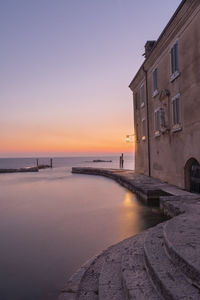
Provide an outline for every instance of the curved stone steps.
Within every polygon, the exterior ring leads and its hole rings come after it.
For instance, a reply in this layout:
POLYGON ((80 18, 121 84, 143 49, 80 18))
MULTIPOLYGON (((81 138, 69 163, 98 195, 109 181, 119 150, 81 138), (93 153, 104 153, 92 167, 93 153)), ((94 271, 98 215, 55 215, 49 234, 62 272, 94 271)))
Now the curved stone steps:
MULTIPOLYGON (((89 261, 72 277, 62 295, 60 295, 59 300, 139 300, 160 300, 164 299, 183 300, 200 300, 200 291, 195 285, 190 283, 179 267, 178 260, 175 265, 169 257, 164 245, 173 240, 173 247, 176 247, 175 231, 181 229, 174 222, 169 228, 168 225, 172 220, 170 220, 146 231, 110 247, 89 261), (174 231, 174 236, 171 232, 174 231), (177 226, 176 230, 174 228, 177 226)), ((185 227, 189 225, 183 217, 183 222, 185 222, 185 227)), ((180 217, 178 221, 180 223, 180 217)))
POLYGON ((183 274, 180 270, 178 265, 174 265, 170 260, 165 250, 164 245, 163 228, 164 224, 158 225, 151 231, 146 236, 144 244, 144 253, 146 268, 151 279, 154 285, 159 293, 164 299, 168 300, 191 299, 196 300, 200 298, 199 290, 188 282, 183 274))
POLYGON ((200 245, 200 215, 197 214, 188 216, 183 215, 173 219, 166 223, 164 227, 164 237, 166 249, 174 264, 178 265, 182 271, 193 283, 193 284, 198 286, 200 292, 200 251, 199 253, 200 245))
POLYGON ((121 261, 122 255, 129 251, 130 247, 130 243, 132 243, 133 237, 126 239, 119 243, 111 246, 100 255, 97 258, 91 265, 82 277, 81 282, 79 286, 79 290, 76 297, 77 300, 97 300, 95 299, 104 300, 125 300, 125 294, 123 290, 121 270, 121 261))
POLYGON ((104 252, 98 256, 90 265, 88 269, 86 270, 81 279, 78 289, 76 297, 76 299, 83 300, 95 300, 99 299, 98 294, 99 296, 99 279, 103 264, 104 264, 105 258, 105 252, 104 252))
POLYGON ((80 286, 80 283, 86 271, 87 271, 91 264, 93 264, 96 259, 96 256, 90 259, 75 272, 67 282, 60 295, 58 299, 59 300, 75 300, 76 298, 76 296, 80 286))
POLYGON ((145 236, 150 232, 148 231, 139 235, 134 238, 128 252, 122 256, 121 268, 124 288, 126 295, 126 299, 130 299, 130 300, 134 299, 147 300, 151 299, 152 300, 159 300, 161 299, 157 292, 154 288, 152 284, 146 271, 144 260, 144 244, 145 236))
POLYGON ((125 300, 125 295, 123 290, 121 274, 121 263, 116 261, 105 261, 100 275, 99 282, 99 300, 125 300))
POLYGON ((133 238, 129 238, 111 247, 107 250, 105 261, 102 268, 99 280, 99 300, 125 300, 125 295, 123 287, 122 277, 121 270, 121 263, 122 255, 128 251, 130 247, 130 244, 133 238))
POLYGON ((195 246, 199 246, 200 238, 198 234, 200 230, 198 223, 200 218, 192 216, 189 218, 182 215, 147 230, 110 247, 89 261, 74 274, 61 295, 58 300, 144 300, 160 300, 164 299, 169 300, 200 300, 200 290, 195 282, 188 280, 187 276, 191 277, 190 271, 194 274, 194 269, 191 270, 192 263, 196 270, 199 265, 199 254, 195 246), (187 267, 181 263, 184 261, 187 267), (189 236, 185 235, 188 231, 189 236), (188 227, 186 231, 184 227, 188 227))

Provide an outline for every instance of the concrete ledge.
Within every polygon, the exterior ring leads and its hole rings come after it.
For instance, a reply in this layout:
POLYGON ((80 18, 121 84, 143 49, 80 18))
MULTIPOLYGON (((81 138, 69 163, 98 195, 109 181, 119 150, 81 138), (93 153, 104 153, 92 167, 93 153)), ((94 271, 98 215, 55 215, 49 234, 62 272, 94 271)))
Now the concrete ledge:
POLYGON ((164 189, 168 184, 160 184, 160 181, 140 174, 134 173, 134 171, 130 170, 109 169, 85 167, 79 168, 81 167, 72 167, 72 173, 92 175, 98 175, 107 177, 113 179, 121 185, 125 187, 131 191, 137 194, 145 204, 152 206, 159 206, 161 196, 167 196, 174 195, 164 189))

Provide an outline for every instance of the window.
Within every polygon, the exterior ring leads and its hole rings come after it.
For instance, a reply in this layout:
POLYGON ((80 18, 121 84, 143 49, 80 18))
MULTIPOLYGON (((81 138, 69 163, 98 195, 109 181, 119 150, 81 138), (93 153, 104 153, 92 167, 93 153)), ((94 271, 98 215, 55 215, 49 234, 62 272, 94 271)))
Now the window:
POLYGON ((143 107, 145 104, 145 89, 144 84, 142 84, 140 90, 141 103, 141 107, 143 107))
POLYGON ((175 131, 181 129, 181 122, 180 105, 180 94, 176 95, 176 96, 172 98, 172 122, 173 128, 175 131))
POLYGON ((134 93, 133 96, 133 98, 135 110, 138 110, 138 104, 137 93, 134 93))
POLYGON ((171 81, 175 79, 179 74, 178 65, 178 42, 177 42, 172 46, 170 54, 171 58, 171 81))
POLYGON ((158 70, 156 67, 153 71, 153 97, 155 97, 158 93, 158 70))
POLYGON ((154 126, 155 136, 159 136, 162 131, 162 133, 166 132, 166 127, 165 116, 165 112, 164 108, 159 108, 155 110, 154 115, 154 126))
POLYGON ((160 135, 160 108, 156 110, 155 109, 154 116, 154 124, 155 134, 156 136, 160 135))
POLYGON ((146 139, 146 121, 144 118, 142 121, 142 140, 145 141, 146 139))
POLYGON ((139 142, 139 136, 138 123, 137 123, 135 128, 136 142, 139 142))
POLYGON ((164 108, 160 108, 160 127, 162 132, 166 130, 166 123, 165 116, 165 112, 164 108))

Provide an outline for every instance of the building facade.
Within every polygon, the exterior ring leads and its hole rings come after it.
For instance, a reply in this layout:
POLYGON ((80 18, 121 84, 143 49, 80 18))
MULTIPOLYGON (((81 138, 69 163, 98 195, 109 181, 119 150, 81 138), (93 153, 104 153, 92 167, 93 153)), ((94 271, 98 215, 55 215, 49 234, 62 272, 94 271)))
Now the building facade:
POLYGON ((183 0, 163 31, 157 41, 148 41, 145 46, 145 60, 132 81, 129 86, 133 93, 134 111, 135 143, 136 158, 135 165, 136 172, 142 173, 189 190, 200 192, 200 100, 200 0, 183 0))

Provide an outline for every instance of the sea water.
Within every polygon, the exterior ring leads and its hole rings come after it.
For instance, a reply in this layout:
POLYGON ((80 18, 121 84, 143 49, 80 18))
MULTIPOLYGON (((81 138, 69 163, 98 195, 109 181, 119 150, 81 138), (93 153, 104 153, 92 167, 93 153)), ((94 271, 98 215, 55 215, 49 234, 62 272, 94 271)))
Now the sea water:
MULTIPOLYGON (((149 208, 140 203, 135 195, 110 179, 96 176, 83 175, 71 173, 71 166, 85 166, 119 168, 119 155, 111 157, 70 157, 53 159, 53 168, 42 170, 36 173, 0 174, 0 273, 0 299, 7 300, 13 299, 18 300, 49 300, 56 299, 69 277, 89 258, 107 247, 158 223, 163 219, 157 208, 149 208), (112 162, 92 163, 94 159, 112 160, 112 162)), ((9 159, 0 159, 0 168, 17 168, 36 165, 35 159, 31 158, 9 159)), ((125 168, 132 169, 134 165, 132 156, 125 156, 125 168)), ((40 158, 38 163, 49 164, 49 158, 40 158)))

